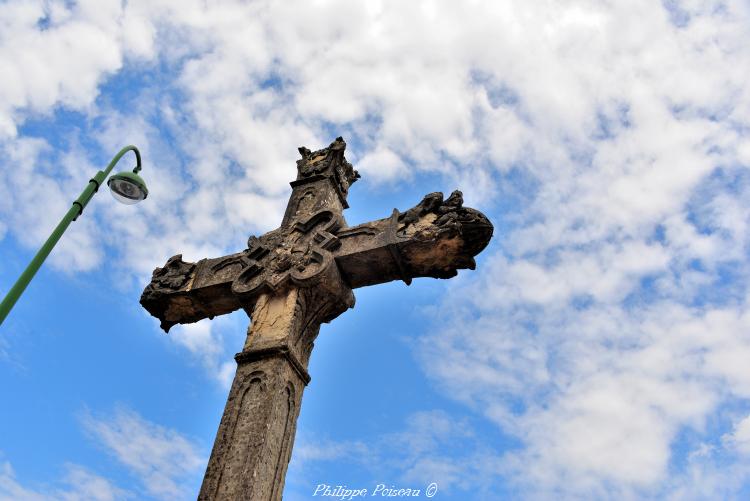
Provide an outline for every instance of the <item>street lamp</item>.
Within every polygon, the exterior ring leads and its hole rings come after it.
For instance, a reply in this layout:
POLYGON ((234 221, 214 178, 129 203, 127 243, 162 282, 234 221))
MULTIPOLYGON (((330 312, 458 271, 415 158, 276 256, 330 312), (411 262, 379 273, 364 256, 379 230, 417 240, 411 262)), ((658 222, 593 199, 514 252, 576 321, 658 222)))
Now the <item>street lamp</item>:
POLYGON ((88 203, 122 156, 129 151, 133 151, 136 158, 136 166, 132 172, 124 171, 111 176, 107 182, 113 196, 118 201, 125 204, 134 204, 146 198, 148 194, 145 182, 137 173, 142 169, 140 152, 134 145, 123 147, 112 160, 104 171, 99 171, 91 180, 79 197, 73 202, 72 206, 34 257, 0 304, 0 326, 2 324, 16 302, 71 222, 76 220, 81 214, 88 203))

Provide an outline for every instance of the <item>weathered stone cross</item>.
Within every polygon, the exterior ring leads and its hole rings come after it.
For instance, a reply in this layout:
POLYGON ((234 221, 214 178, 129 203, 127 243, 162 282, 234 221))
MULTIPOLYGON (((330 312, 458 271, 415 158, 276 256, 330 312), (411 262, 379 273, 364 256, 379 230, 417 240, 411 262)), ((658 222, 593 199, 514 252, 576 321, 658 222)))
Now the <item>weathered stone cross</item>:
POLYGON ((234 357, 238 365, 202 485, 198 500, 281 500, 287 466, 290 459, 303 390, 310 380, 306 367, 321 323, 329 322, 355 304, 352 289, 400 279, 409 284, 414 277, 450 278, 457 274, 457 269, 474 269, 474 258, 488 243, 494 230, 488 219, 478 211, 462 207, 462 194, 457 190, 445 201, 441 192, 428 194, 417 206, 402 213, 395 209, 390 217, 348 228, 342 214, 350 185, 360 177, 343 155, 346 145, 340 137, 327 148, 315 152, 299 147, 302 159, 297 161, 298 177, 291 184, 293 190, 280 227, 260 237, 250 236, 247 249, 232 255, 190 263, 183 262, 180 254, 169 259, 164 267, 156 269, 139 302, 160 321, 165 332, 176 323, 190 323, 243 308, 252 319, 243 350, 234 357))

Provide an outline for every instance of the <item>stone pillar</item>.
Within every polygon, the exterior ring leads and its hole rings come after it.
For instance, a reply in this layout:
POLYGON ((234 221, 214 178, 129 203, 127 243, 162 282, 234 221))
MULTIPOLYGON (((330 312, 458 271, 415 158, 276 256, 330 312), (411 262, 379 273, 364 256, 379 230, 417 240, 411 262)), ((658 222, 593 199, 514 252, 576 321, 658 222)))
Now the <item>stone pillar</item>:
POLYGON ((272 501, 281 500, 286 472, 292 449, 303 391, 309 379, 307 373, 293 357, 289 350, 282 346, 244 351, 235 356, 238 366, 218 432, 198 499, 203 500, 272 501))
POLYGON ((349 288, 340 288, 345 301, 331 301, 327 289, 323 288, 327 301, 314 290, 291 288, 279 294, 264 294, 256 302, 252 311, 252 321, 243 351, 235 356, 238 366, 219 428, 198 499, 204 501, 277 501, 282 499, 285 475, 291 455, 304 388, 311 381, 307 371, 309 357, 322 322, 353 305, 353 296, 349 288))

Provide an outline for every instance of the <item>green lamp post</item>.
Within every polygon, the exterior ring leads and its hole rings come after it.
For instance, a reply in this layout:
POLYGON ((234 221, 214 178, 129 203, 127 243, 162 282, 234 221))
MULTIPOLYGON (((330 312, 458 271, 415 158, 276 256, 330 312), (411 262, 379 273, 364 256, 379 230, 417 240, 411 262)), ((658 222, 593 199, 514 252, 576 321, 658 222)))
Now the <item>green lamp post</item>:
POLYGON ((107 183, 115 199, 122 203, 130 205, 138 202, 146 198, 148 193, 145 182, 137 173, 142 169, 140 152, 134 145, 123 147, 112 160, 104 171, 99 171, 91 180, 79 197, 73 202, 72 206, 34 257, 0 304, 0 326, 2 324, 16 302, 71 222, 76 220, 106 178, 123 155, 129 151, 133 151, 136 157, 136 166, 132 172, 125 171, 115 174, 108 179, 107 183))

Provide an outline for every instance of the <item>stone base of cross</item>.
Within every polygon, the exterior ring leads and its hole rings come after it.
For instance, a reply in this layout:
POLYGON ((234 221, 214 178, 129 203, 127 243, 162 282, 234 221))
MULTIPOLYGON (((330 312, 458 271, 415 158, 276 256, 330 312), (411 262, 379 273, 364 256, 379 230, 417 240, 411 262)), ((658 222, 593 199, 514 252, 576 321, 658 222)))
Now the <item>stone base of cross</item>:
POLYGON ((303 147, 299 149, 302 158, 297 161, 298 174, 280 227, 259 237, 250 236, 247 249, 231 255, 189 263, 183 262, 180 255, 170 258, 164 267, 156 269, 139 302, 159 321, 166 332, 175 324, 195 322, 243 308, 252 319, 243 350, 235 356, 237 367, 198 499, 203 500, 280 500, 293 443, 304 387, 309 383, 308 363, 321 323, 327 323, 354 305, 353 289, 401 279, 408 284, 416 277, 452 278, 459 269, 475 269, 474 256, 486 247, 493 233, 493 226, 481 212, 464 207, 461 192, 455 191, 445 200, 442 193, 429 193, 417 206, 404 212, 394 209, 390 217, 348 228, 343 216, 349 188, 360 176, 344 156, 346 144, 338 137, 329 147, 313 152, 303 147))

